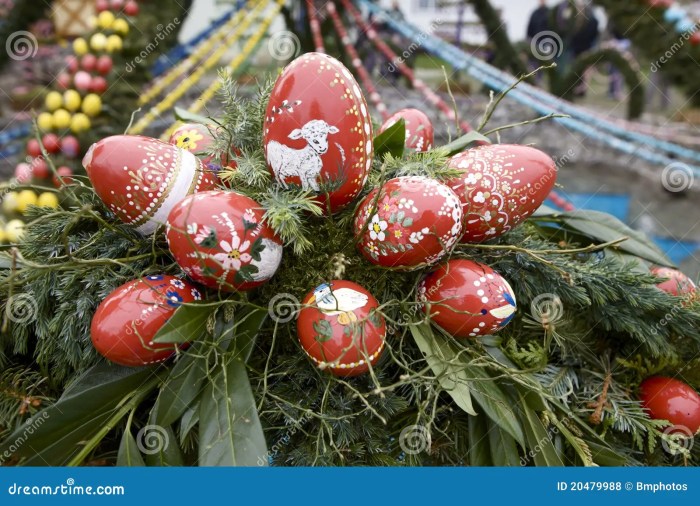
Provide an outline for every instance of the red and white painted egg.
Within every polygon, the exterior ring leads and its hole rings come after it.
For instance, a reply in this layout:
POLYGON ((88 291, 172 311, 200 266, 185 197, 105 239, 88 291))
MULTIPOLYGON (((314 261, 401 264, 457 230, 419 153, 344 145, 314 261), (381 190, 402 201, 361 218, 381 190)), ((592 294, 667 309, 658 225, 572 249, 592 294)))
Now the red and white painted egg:
POLYGON ((488 266, 465 259, 452 259, 438 266, 424 277, 418 288, 418 299, 423 305, 423 311, 429 313, 430 319, 448 333, 459 338, 468 338, 491 334, 505 327, 512 319, 516 310, 516 301, 514 293, 507 281, 498 273, 488 266))
POLYGON ((281 261, 283 248, 282 241, 263 220, 264 210, 256 201, 237 192, 210 191, 189 195, 174 207, 167 220, 166 237, 170 250, 178 264, 190 278, 208 287, 225 291, 246 291, 265 283, 274 275, 281 261))
POLYGON ((223 164, 227 164, 227 157, 225 153, 221 156, 207 154, 216 141, 211 130, 216 127, 195 123, 186 123, 177 128, 172 134, 169 140, 169 143, 186 150, 200 157, 205 167, 211 170, 216 171, 220 170, 223 164))
POLYGON ((187 195, 216 188, 218 180, 214 173, 204 168, 201 162, 190 152, 159 140, 142 136, 118 135, 105 138, 92 145, 84 157, 82 162, 97 194, 116 216, 125 223, 133 226, 144 235, 149 235, 165 222, 171 209, 187 195))
POLYGON ((320 285, 306 295, 302 302, 302 307, 297 319, 297 332, 300 343, 308 357, 319 367, 325 369, 338 376, 356 376, 368 372, 370 364, 376 364, 385 346, 386 324, 384 317, 378 312, 379 303, 370 292, 354 282, 342 280, 334 280, 320 285))
POLYGON ((460 176, 447 182, 459 197, 462 203, 465 218, 463 242, 470 243, 479 243, 499 236, 514 228, 540 207, 554 186, 557 174, 557 168, 553 159, 542 151, 528 146, 516 145, 484 145, 459 153, 450 159, 449 166, 462 172, 460 176))
POLYGON ((126 366, 140 366, 162 362, 174 354, 178 345, 170 343, 153 343, 153 339, 161 328, 172 316, 181 304, 201 300, 202 296, 199 290, 189 282, 169 275, 155 275, 144 277, 124 284, 116 289, 105 298, 98 307, 93 317, 91 325, 91 339, 96 350, 108 360, 126 366))
POLYGON ((403 119, 405 124, 405 147, 420 152, 428 151, 432 148, 434 141, 434 129, 430 120, 426 114, 419 110, 414 108, 407 108, 398 111, 386 120, 381 127, 380 133, 397 123, 399 120, 403 119))
POLYGON ((650 269, 652 274, 660 278, 668 278, 667 280, 657 284, 658 288, 672 295, 681 296, 691 295, 695 293, 697 288, 694 282, 686 275, 678 270, 665 267, 654 266, 650 269))
POLYGON ((462 234, 462 208, 456 194, 446 185, 436 180, 422 176, 405 176, 388 180, 380 189, 373 190, 366 196, 357 209, 354 221, 354 231, 360 251, 367 260, 381 266, 411 270, 435 263, 454 248, 462 234))
POLYGON ((364 97, 352 74, 336 59, 322 53, 307 53, 296 59, 287 66, 277 80, 272 90, 265 117, 263 143, 268 166, 277 183, 284 188, 295 185, 316 193, 318 201, 325 211, 335 212, 348 204, 359 194, 367 179, 373 158, 373 140, 372 123, 364 97))

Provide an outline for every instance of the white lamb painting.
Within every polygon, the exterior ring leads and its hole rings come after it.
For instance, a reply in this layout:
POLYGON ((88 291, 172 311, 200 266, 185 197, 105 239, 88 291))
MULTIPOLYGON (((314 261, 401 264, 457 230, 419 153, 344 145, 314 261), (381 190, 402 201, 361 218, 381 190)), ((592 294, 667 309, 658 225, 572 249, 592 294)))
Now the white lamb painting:
POLYGON ((300 178, 303 190, 312 189, 316 192, 320 191, 317 179, 323 166, 322 156, 328 151, 328 135, 339 133, 338 128, 329 124, 322 120, 315 119, 308 122, 300 128, 294 129, 288 136, 292 140, 303 139, 308 143, 305 147, 300 149, 291 148, 276 141, 270 141, 266 148, 267 159, 278 183, 287 188, 286 178, 296 176, 300 178))

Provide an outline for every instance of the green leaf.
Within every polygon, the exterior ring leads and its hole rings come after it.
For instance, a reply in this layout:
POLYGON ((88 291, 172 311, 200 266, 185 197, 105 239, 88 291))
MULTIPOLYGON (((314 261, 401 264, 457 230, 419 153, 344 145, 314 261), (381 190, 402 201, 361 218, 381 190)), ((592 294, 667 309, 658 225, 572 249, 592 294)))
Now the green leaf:
POLYGON ((313 328, 317 334, 314 338, 319 342, 325 342, 331 339, 333 335, 333 330, 331 325, 329 321, 325 320, 320 320, 313 322, 313 328))
POLYGON ((172 467, 180 467, 184 465, 184 459, 175 434, 170 426, 162 427, 164 434, 163 438, 164 444, 157 445, 158 452, 152 453, 146 453, 145 458, 147 466, 172 467))
POLYGON ((456 154, 474 146, 478 141, 488 144, 492 144, 489 139, 478 132, 472 131, 456 139, 449 143, 438 148, 439 149, 447 151, 449 156, 456 154))
POLYGON ((493 466, 492 453, 489 443, 487 420, 484 416, 468 416, 469 449, 468 454, 470 466, 493 466))
POLYGON ((171 318, 160 328, 153 340, 155 343, 182 343, 195 341, 205 332, 207 319, 218 307, 218 305, 206 304, 197 304, 192 303, 181 305, 175 312, 171 318))
POLYGON ((502 429, 497 423, 487 420, 487 431, 491 457, 493 461, 493 466, 512 466, 510 467, 520 466, 520 456, 515 439, 507 432, 502 429))
POLYGON ((235 357, 247 362, 253 351, 257 338, 259 332, 269 314, 267 310, 260 308, 251 307, 242 309, 234 316, 235 322, 233 329, 233 333, 234 337, 233 342, 234 346, 232 352, 235 357))
POLYGON ((606 213, 588 210, 578 210, 573 212, 554 213, 550 215, 537 215, 536 221, 552 221, 560 224, 564 227, 580 233, 592 239, 596 242, 604 243, 625 237, 629 238, 613 248, 662 266, 676 267, 652 241, 643 234, 630 228, 618 219, 606 213))
POLYGON ((214 125, 216 122, 212 119, 186 110, 179 107, 174 107, 174 114, 176 119, 185 123, 195 123, 207 125, 214 125))
POLYGON ((387 152, 396 158, 401 158, 404 152, 406 136, 405 131, 405 121, 401 118, 400 120, 376 136, 374 140, 374 156, 381 161, 387 152))
POLYGON ((133 437, 129 428, 124 431, 118 451, 117 462, 117 466, 145 466, 144 462, 136 442, 133 437))
POLYGON ((116 407, 132 398, 153 376, 154 368, 128 368, 105 363, 100 363, 89 369, 67 388, 56 403, 37 413, 19 427, 0 444, 0 456, 6 451, 11 454, 10 447, 16 448, 15 454, 20 457, 27 457, 23 464, 40 466, 47 465, 57 466, 66 465, 82 448, 81 443, 99 433, 103 426, 114 414, 116 407), (16 445, 16 441, 23 441, 22 445, 16 445))
POLYGON ((476 415, 471 399, 470 390, 468 385, 469 379, 460 365, 455 363, 459 352, 455 347, 441 336, 435 335, 427 322, 419 325, 413 324, 409 326, 414 339, 422 352, 444 391, 448 393, 457 405, 468 414, 476 415))
POLYGON ((201 398, 197 398, 187 410, 183 414, 180 420, 180 425, 179 430, 181 443, 183 442, 189 433, 199 421, 199 409, 201 401, 201 398))
POLYGON ((195 399, 201 394, 206 376, 207 358, 198 355, 199 347, 195 347, 181 357, 172 369, 166 381, 161 388, 154 410, 154 423, 161 426, 168 426, 180 418, 195 399))
POLYGON ((531 459, 538 466, 562 466, 564 465, 557 451, 552 442, 554 435, 552 431, 547 431, 536 412, 530 408, 524 398, 520 396, 520 402, 527 423, 523 424, 528 444, 528 451, 524 457, 526 459, 531 459))
POLYGON ((199 466, 267 466, 267 448, 244 362, 228 355, 219 367, 202 397, 200 408, 199 441, 199 466))

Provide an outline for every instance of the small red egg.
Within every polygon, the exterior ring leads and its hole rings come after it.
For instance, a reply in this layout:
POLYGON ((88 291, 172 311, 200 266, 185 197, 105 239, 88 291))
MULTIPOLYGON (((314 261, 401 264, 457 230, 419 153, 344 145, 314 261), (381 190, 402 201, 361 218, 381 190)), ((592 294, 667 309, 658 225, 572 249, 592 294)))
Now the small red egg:
POLYGON ((61 145, 59 137, 56 134, 51 133, 45 134, 42 138, 42 142, 46 150, 50 153, 54 154, 60 152, 61 148, 61 145))
POLYGON ((137 2, 133 0, 129 0, 124 6, 124 13, 128 16, 137 16, 139 13, 139 6, 137 2))
POLYGON ((46 179, 50 176, 50 172, 49 165, 43 157, 37 157, 31 160, 31 165, 34 178, 42 179, 46 179))
POLYGON ((358 240, 358 247, 367 260, 378 265, 411 270, 435 263, 453 248, 461 235, 462 227, 462 209, 457 195, 447 186, 433 179, 421 176, 391 178, 381 188, 370 192, 359 205, 354 218, 354 232, 358 240))
POLYGON ((336 376, 356 376, 369 371, 369 364, 374 365, 379 359, 385 345, 386 329, 385 319, 378 310, 379 304, 373 295, 358 284, 343 280, 335 280, 328 284, 320 285, 306 295, 302 302, 302 307, 297 319, 297 333, 301 346, 309 358, 320 368, 327 369, 336 376))
POLYGON ((65 72, 61 72, 57 77, 57 84, 59 89, 63 89, 64 90, 68 89, 72 81, 72 79, 71 75, 65 72))
POLYGON ((69 135, 61 138, 61 150, 62 154, 68 158, 75 158, 79 155, 80 151, 80 147, 79 142, 76 137, 69 135))
POLYGON ((127 283, 119 287, 107 296, 98 307, 93 317, 91 327, 91 338, 94 346, 98 352, 110 361, 126 366, 142 366, 161 362, 166 360, 174 354, 178 345, 169 343, 154 343, 152 340, 164 324, 170 319, 181 304, 201 300, 202 296, 197 288, 188 282, 169 275, 155 275, 141 278, 127 283))
POLYGON ((22 162, 16 165, 14 172, 15 177, 18 183, 23 184, 30 182, 32 178, 33 174, 32 167, 28 163, 22 162))
POLYGON ((373 143, 372 124, 364 97, 352 74, 336 59, 322 53, 307 53, 297 58, 285 68, 273 87, 265 115, 263 143, 267 164, 277 183, 284 188, 294 185, 314 192, 324 211, 335 212, 352 202, 359 194, 366 182, 373 158, 373 143))
POLYGON ((108 84, 105 78, 101 76, 93 76, 91 80, 89 87, 89 91, 95 93, 99 94, 103 94, 108 88, 108 84))
POLYGON ((109 0, 96 0, 95 5, 96 12, 98 13, 109 9, 109 0))
POLYGON ((123 0, 110 0, 110 9, 115 11, 119 11, 123 9, 124 7, 125 1, 123 0))
POLYGON ((684 382, 671 378, 660 376, 653 376, 644 380, 640 386, 640 398, 642 405, 648 412, 650 417, 657 420, 667 420, 677 426, 682 426, 688 429, 690 433, 695 434, 700 430, 700 396, 694 389, 684 382))
POLYGON ((283 248, 282 242, 263 219, 264 211, 256 201, 237 192, 209 191, 187 196, 173 208, 167 219, 166 236, 170 250, 179 266, 194 280, 208 287, 225 291, 246 291, 265 283, 274 275, 281 261, 283 248))
POLYGON ((117 135, 102 139, 91 146, 83 159, 83 164, 97 194, 120 220, 135 227, 144 235, 152 234, 160 225, 165 223, 168 215, 175 205, 188 195, 196 192, 210 190, 217 187, 217 177, 210 171, 206 170, 194 155, 173 145, 149 137, 126 135, 117 135))
POLYGON ((700 46, 700 31, 696 31, 690 36, 689 40, 690 44, 695 47, 700 46))
POLYGON ((28 155, 34 157, 38 157, 42 155, 40 144, 37 139, 32 138, 27 142, 27 146, 26 150, 28 155))
POLYGON ((86 91, 89 89, 92 79, 91 75, 87 72, 83 70, 75 72, 74 78, 75 88, 81 91, 86 91))
POLYGON ((80 63, 81 68, 86 71, 91 72, 95 70, 97 63, 97 57, 91 53, 87 53, 81 58, 80 63))
POLYGON ((694 294, 697 288, 694 282, 687 276, 681 272, 675 269, 655 266, 650 269, 652 274, 660 278, 670 278, 656 285, 658 288, 672 295, 678 296, 682 296, 694 294))
POLYGON ((56 169, 56 174, 53 178, 53 182, 56 187, 59 187, 63 185, 69 185, 73 183, 73 171, 70 167, 62 166, 56 169))
POLYGON ((426 114, 417 109, 411 108, 406 108, 398 111, 385 121, 381 127, 380 133, 392 126, 400 120, 403 119, 405 123, 406 133, 405 147, 420 152, 427 151, 431 149, 434 142, 434 129, 430 120, 426 114))
POLYGON ((79 65, 79 60, 77 56, 71 55, 66 57, 65 61, 66 63, 66 67, 70 73, 74 73, 78 71, 79 65))
POLYGON ((431 320, 453 336, 460 338, 466 338, 492 334, 506 326, 514 316, 516 309, 516 302, 513 290, 503 277, 488 266, 464 259, 452 259, 438 266, 424 277, 418 288, 418 299, 423 305, 423 311, 428 312, 431 320))
MULTIPOLYGON (((107 75, 112 69, 113 65, 113 61, 110 55, 102 55, 97 59, 95 67, 98 73, 102 75, 107 75)), ((93 80, 95 79, 93 76, 93 80)))
POLYGON ((497 237, 509 231, 527 218, 540 207, 554 186, 558 169, 553 159, 541 151, 531 147, 518 145, 484 145, 460 153, 452 157, 449 162, 450 167, 462 171, 462 175, 447 182, 459 197, 464 210, 465 218, 463 242, 478 243, 497 237))

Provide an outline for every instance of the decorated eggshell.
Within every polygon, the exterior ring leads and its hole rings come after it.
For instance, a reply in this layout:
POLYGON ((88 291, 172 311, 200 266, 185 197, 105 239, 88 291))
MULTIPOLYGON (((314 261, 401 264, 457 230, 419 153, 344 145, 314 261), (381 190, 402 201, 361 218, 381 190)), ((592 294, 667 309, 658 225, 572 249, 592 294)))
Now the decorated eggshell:
POLYGON ((367 372, 370 364, 376 364, 385 346, 386 326, 385 319, 377 310, 379 304, 372 294, 356 283, 343 280, 336 280, 328 284, 321 284, 304 297, 297 321, 297 332, 300 343, 305 352, 314 363, 338 376, 355 376, 367 372))
POLYGON ((194 280, 208 287, 225 291, 249 290, 262 284, 271 278, 279 266, 282 256, 282 242, 268 225, 263 222, 264 212, 259 204, 249 197, 235 192, 209 191, 188 196, 173 208, 167 220, 166 237, 170 250, 179 266, 194 280))
POLYGON ((359 194, 367 179, 373 158, 372 125, 365 100, 352 74, 336 59, 322 53, 307 53, 297 58, 287 66, 277 80, 272 90, 264 121, 263 145, 268 166, 277 183, 286 188, 293 185, 315 192, 324 210, 336 211, 347 205, 359 194))
POLYGON ((211 171, 205 169, 202 164, 192 153, 167 143, 144 136, 118 135, 102 139, 90 147, 82 162, 97 194, 116 216, 125 223, 133 226, 144 235, 152 234, 160 225, 164 224, 171 209, 186 196, 192 193, 216 188, 218 179, 211 171))
POLYGON ((679 429, 678 433, 685 432, 686 436, 691 437, 700 431, 700 395, 689 385, 677 379, 661 376, 652 376, 644 380, 640 386, 640 399, 642 406, 648 413, 651 419, 658 420, 667 420, 679 429))
POLYGON ((207 154, 216 141, 210 129, 216 127, 195 123, 186 123, 177 128, 172 134, 169 140, 169 143, 200 156, 205 167, 213 171, 217 171, 221 169, 221 163, 227 164, 227 155, 222 158, 216 156, 207 154))
POLYGON ((423 303, 424 313, 429 311, 430 319, 454 337, 466 338, 492 334, 507 325, 515 314, 516 306, 515 296, 511 287, 503 277, 488 266, 464 259, 452 259, 438 266, 424 277, 418 288, 418 300, 423 303))
POLYGON ((545 200, 555 184, 557 172, 557 168, 553 159, 541 151, 531 147, 518 145, 486 145, 470 149, 452 157, 449 162, 450 167, 462 171, 461 176, 447 182, 459 197, 463 207, 465 219, 463 241, 469 243, 479 243, 499 236, 509 231, 530 216, 545 200))
POLYGON ((385 121, 381 127, 380 134, 403 118, 406 130, 405 135, 405 147, 420 152, 427 151, 431 149, 434 142, 434 130, 431 122, 427 115, 418 109, 410 108, 406 108, 398 111, 385 121))
POLYGON ((694 282, 687 276, 683 273, 675 269, 655 266, 650 269, 652 274, 661 278, 670 278, 656 285, 658 288, 672 295, 678 296, 682 296, 694 294, 697 288, 694 282))
POLYGON ((94 346, 99 353, 111 361, 126 366, 141 366, 161 362, 173 355, 177 345, 170 343, 153 343, 152 339, 182 303, 193 302, 202 298, 198 289, 188 282, 169 275, 154 275, 131 281, 119 287, 107 296, 98 307, 93 317, 91 325, 91 338, 94 346))
POLYGON ((371 262, 381 266, 411 270, 435 263, 453 248, 462 234, 462 209, 458 198, 448 186, 428 177, 418 176, 406 176, 388 180, 380 189, 373 190, 366 196, 357 209, 354 222, 354 231, 361 253, 371 262))

